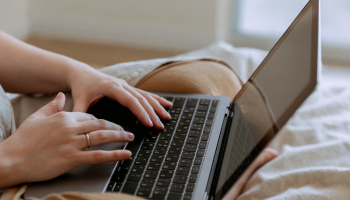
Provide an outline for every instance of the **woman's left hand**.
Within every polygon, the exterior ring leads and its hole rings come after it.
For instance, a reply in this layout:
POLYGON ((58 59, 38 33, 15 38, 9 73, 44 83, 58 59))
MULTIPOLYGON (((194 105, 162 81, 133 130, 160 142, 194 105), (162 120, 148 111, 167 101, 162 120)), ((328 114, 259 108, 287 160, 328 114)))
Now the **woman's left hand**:
POLYGON ((103 97, 107 97, 119 102, 122 105, 129 108, 134 115, 139 119, 141 123, 148 127, 153 127, 157 129, 165 128, 160 119, 166 120, 170 120, 170 115, 163 107, 171 107, 172 103, 159 96, 133 87, 127 84, 125 80, 116 78, 105 74, 91 68, 84 67, 83 69, 72 74, 70 83, 74 104, 73 112, 86 112, 90 106, 91 106, 103 97))

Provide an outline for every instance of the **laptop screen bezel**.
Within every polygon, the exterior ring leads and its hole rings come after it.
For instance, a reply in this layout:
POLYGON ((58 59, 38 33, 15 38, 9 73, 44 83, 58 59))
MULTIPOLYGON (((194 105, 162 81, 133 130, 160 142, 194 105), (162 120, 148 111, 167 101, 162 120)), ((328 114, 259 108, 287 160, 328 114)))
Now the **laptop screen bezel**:
MULTIPOLYGON (((311 70, 310 81, 306 87, 302 91, 293 102, 286 110, 278 120, 277 118, 277 124, 279 124, 278 131, 283 127, 290 118, 305 100, 314 90, 317 84, 320 67, 320 58, 321 54, 320 47, 320 4, 319 0, 310 0, 285 32, 259 66, 254 72, 236 96, 233 102, 240 98, 249 85, 257 76, 287 37, 309 9, 312 6, 312 33, 311 56, 311 64, 310 68, 311 70)), ((220 178, 215 176, 210 191, 210 196, 216 199, 223 197, 226 194, 219 194, 215 191, 217 191, 218 179, 220 178)), ((225 149, 221 149, 220 148, 219 159, 216 165, 214 174, 218 176, 220 175, 223 158, 225 153, 225 149)), ((268 140, 264 139, 255 146, 262 150, 273 139, 268 137, 268 140)), ((227 124, 226 129, 230 129, 231 122, 227 124)), ((231 105, 231 109, 233 112, 234 103, 231 105)), ((223 133, 228 134, 231 132, 228 130, 223 133)), ((222 148, 226 148, 226 145, 222 145, 222 148)))

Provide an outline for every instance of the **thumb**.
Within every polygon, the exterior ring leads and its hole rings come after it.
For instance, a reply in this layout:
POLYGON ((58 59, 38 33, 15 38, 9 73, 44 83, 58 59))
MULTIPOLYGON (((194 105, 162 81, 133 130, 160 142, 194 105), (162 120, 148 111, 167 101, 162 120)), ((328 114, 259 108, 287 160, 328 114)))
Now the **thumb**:
POLYGON ((64 94, 60 92, 53 101, 52 101, 46 105, 30 116, 30 119, 36 119, 50 116, 62 110, 65 104, 65 96, 64 94))

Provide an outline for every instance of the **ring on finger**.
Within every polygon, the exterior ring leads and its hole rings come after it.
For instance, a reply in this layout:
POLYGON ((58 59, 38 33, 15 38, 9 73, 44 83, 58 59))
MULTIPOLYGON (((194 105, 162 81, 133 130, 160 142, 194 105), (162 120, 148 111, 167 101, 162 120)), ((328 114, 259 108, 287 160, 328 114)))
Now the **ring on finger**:
POLYGON ((88 146, 88 148, 91 148, 90 138, 88 133, 85 133, 86 138, 88 146))

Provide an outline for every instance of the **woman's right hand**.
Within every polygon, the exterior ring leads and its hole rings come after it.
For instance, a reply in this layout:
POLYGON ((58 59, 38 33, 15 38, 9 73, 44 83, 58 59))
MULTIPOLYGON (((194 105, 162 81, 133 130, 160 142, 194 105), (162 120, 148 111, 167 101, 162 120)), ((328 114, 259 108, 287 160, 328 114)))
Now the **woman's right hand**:
POLYGON ((121 142, 130 142, 134 140, 134 135, 123 130, 119 125, 103 120, 98 119, 89 114, 76 112, 60 112, 65 104, 65 97, 63 93, 59 93, 54 100, 33 114, 18 128, 16 132, 7 139, 0 143, 0 189, 16 185, 22 183, 47 180, 58 176, 81 165, 90 164, 113 162, 127 159, 131 156, 131 152, 126 150, 102 151, 84 151, 88 146, 85 133, 89 133, 91 146, 96 146, 104 143, 121 142))

